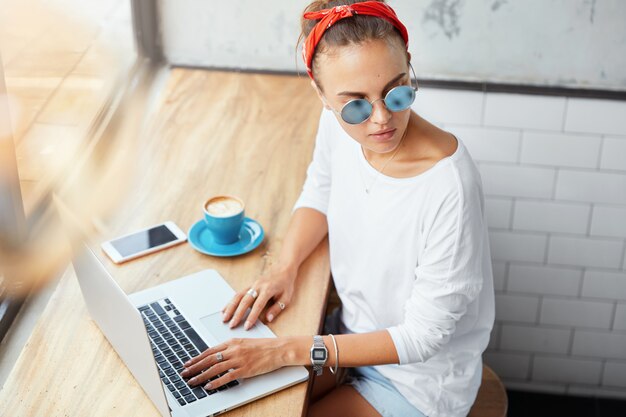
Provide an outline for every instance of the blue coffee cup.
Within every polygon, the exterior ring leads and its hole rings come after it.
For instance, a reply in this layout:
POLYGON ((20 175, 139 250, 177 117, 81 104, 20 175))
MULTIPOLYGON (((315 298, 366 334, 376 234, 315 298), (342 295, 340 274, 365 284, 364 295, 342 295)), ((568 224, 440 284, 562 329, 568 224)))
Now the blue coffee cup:
POLYGON ((235 243, 239 240, 245 217, 245 206, 242 200, 234 196, 220 195, 208 199, 203 206, 204 220, 216 243, 224 245, 235 243))

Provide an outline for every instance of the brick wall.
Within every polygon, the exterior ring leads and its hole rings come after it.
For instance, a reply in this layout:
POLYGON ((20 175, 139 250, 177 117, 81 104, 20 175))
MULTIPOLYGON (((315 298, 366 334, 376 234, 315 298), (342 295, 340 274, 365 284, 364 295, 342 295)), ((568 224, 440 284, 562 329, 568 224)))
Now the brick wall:
POLYGON ((626 398, 626 102, 620 101, 496 93, 488 93, 422 88, 413 108, 423 117, 458 136, 466 145, 479 167, 484 185, 491 244, 496 295, 496 322, 485 360, 500 376, 508 388, 580 395, 594 395, 626 398))

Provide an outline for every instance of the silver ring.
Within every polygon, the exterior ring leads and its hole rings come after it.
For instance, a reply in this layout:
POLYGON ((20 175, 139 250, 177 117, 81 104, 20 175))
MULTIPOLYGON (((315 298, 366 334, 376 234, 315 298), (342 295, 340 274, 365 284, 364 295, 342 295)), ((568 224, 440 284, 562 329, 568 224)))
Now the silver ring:
POLYGON ((222 352, 218 352, 216 355, 216 358, 218 362, 220 362, 224 360, 222 352))
POLYGON ((283 302, 279 301, 278 300, 278 304, 281 310, 284 310, 285 308, 285 304, 283 302))
POLYGON ((259 296, 258 295, 257 291, 252 288, 250 288, 247 292, 246 294, 251 296, 254 300, 255 299, 259 296))

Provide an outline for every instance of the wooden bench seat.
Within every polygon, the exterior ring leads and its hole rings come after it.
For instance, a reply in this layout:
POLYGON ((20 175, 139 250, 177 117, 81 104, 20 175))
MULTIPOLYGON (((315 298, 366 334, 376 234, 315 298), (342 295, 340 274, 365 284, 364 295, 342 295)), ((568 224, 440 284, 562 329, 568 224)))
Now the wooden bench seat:
POLYGON ((508 398, 503 384, 493 370, 486 365, 483 365, 483 369, 482 382, 474 404, 469 413, 469 417, 504 417, 507 415, 508 403, 508 398))

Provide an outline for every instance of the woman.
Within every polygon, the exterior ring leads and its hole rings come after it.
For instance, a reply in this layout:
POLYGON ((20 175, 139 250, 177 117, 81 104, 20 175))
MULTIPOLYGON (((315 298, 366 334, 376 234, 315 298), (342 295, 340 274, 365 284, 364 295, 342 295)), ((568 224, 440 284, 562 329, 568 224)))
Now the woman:
POLYGON ((481 181, 477 169, 461 141, 420 117, 410 109, 416 89, 411 86, 411 70, 407 31, 390 7, 381 2, 315 1, 307 7, 302 23, 304 38, 303 55, 313 88, 324 105, 317 135, 315 149, 301 196, 297 201, 278 262, 247 291, 239 292, 224 310, 224 319, 233 327, 239 325, 247 310, 252 308, 244 327, 248 329, 263 311, 268 321, 274 321, 291 302, 298 268, 323 238, 329 235, 331 271, 343 307, 327 317, 325 331, 334 335, 233 340, 210 349, 188 362, 182 376, 191 378, 189 384, 199 384, 228 369, 234 370, 211 383, 213 389, 233 379, 255 376, 284 366, 313 364, 316 373, 309 416, 467 416, 481 381, 481 355, 487 345, 494 315, 492 275, 481 181), (318 375, 323 367, 348 369, 338 377, 329 372, 318 375))

